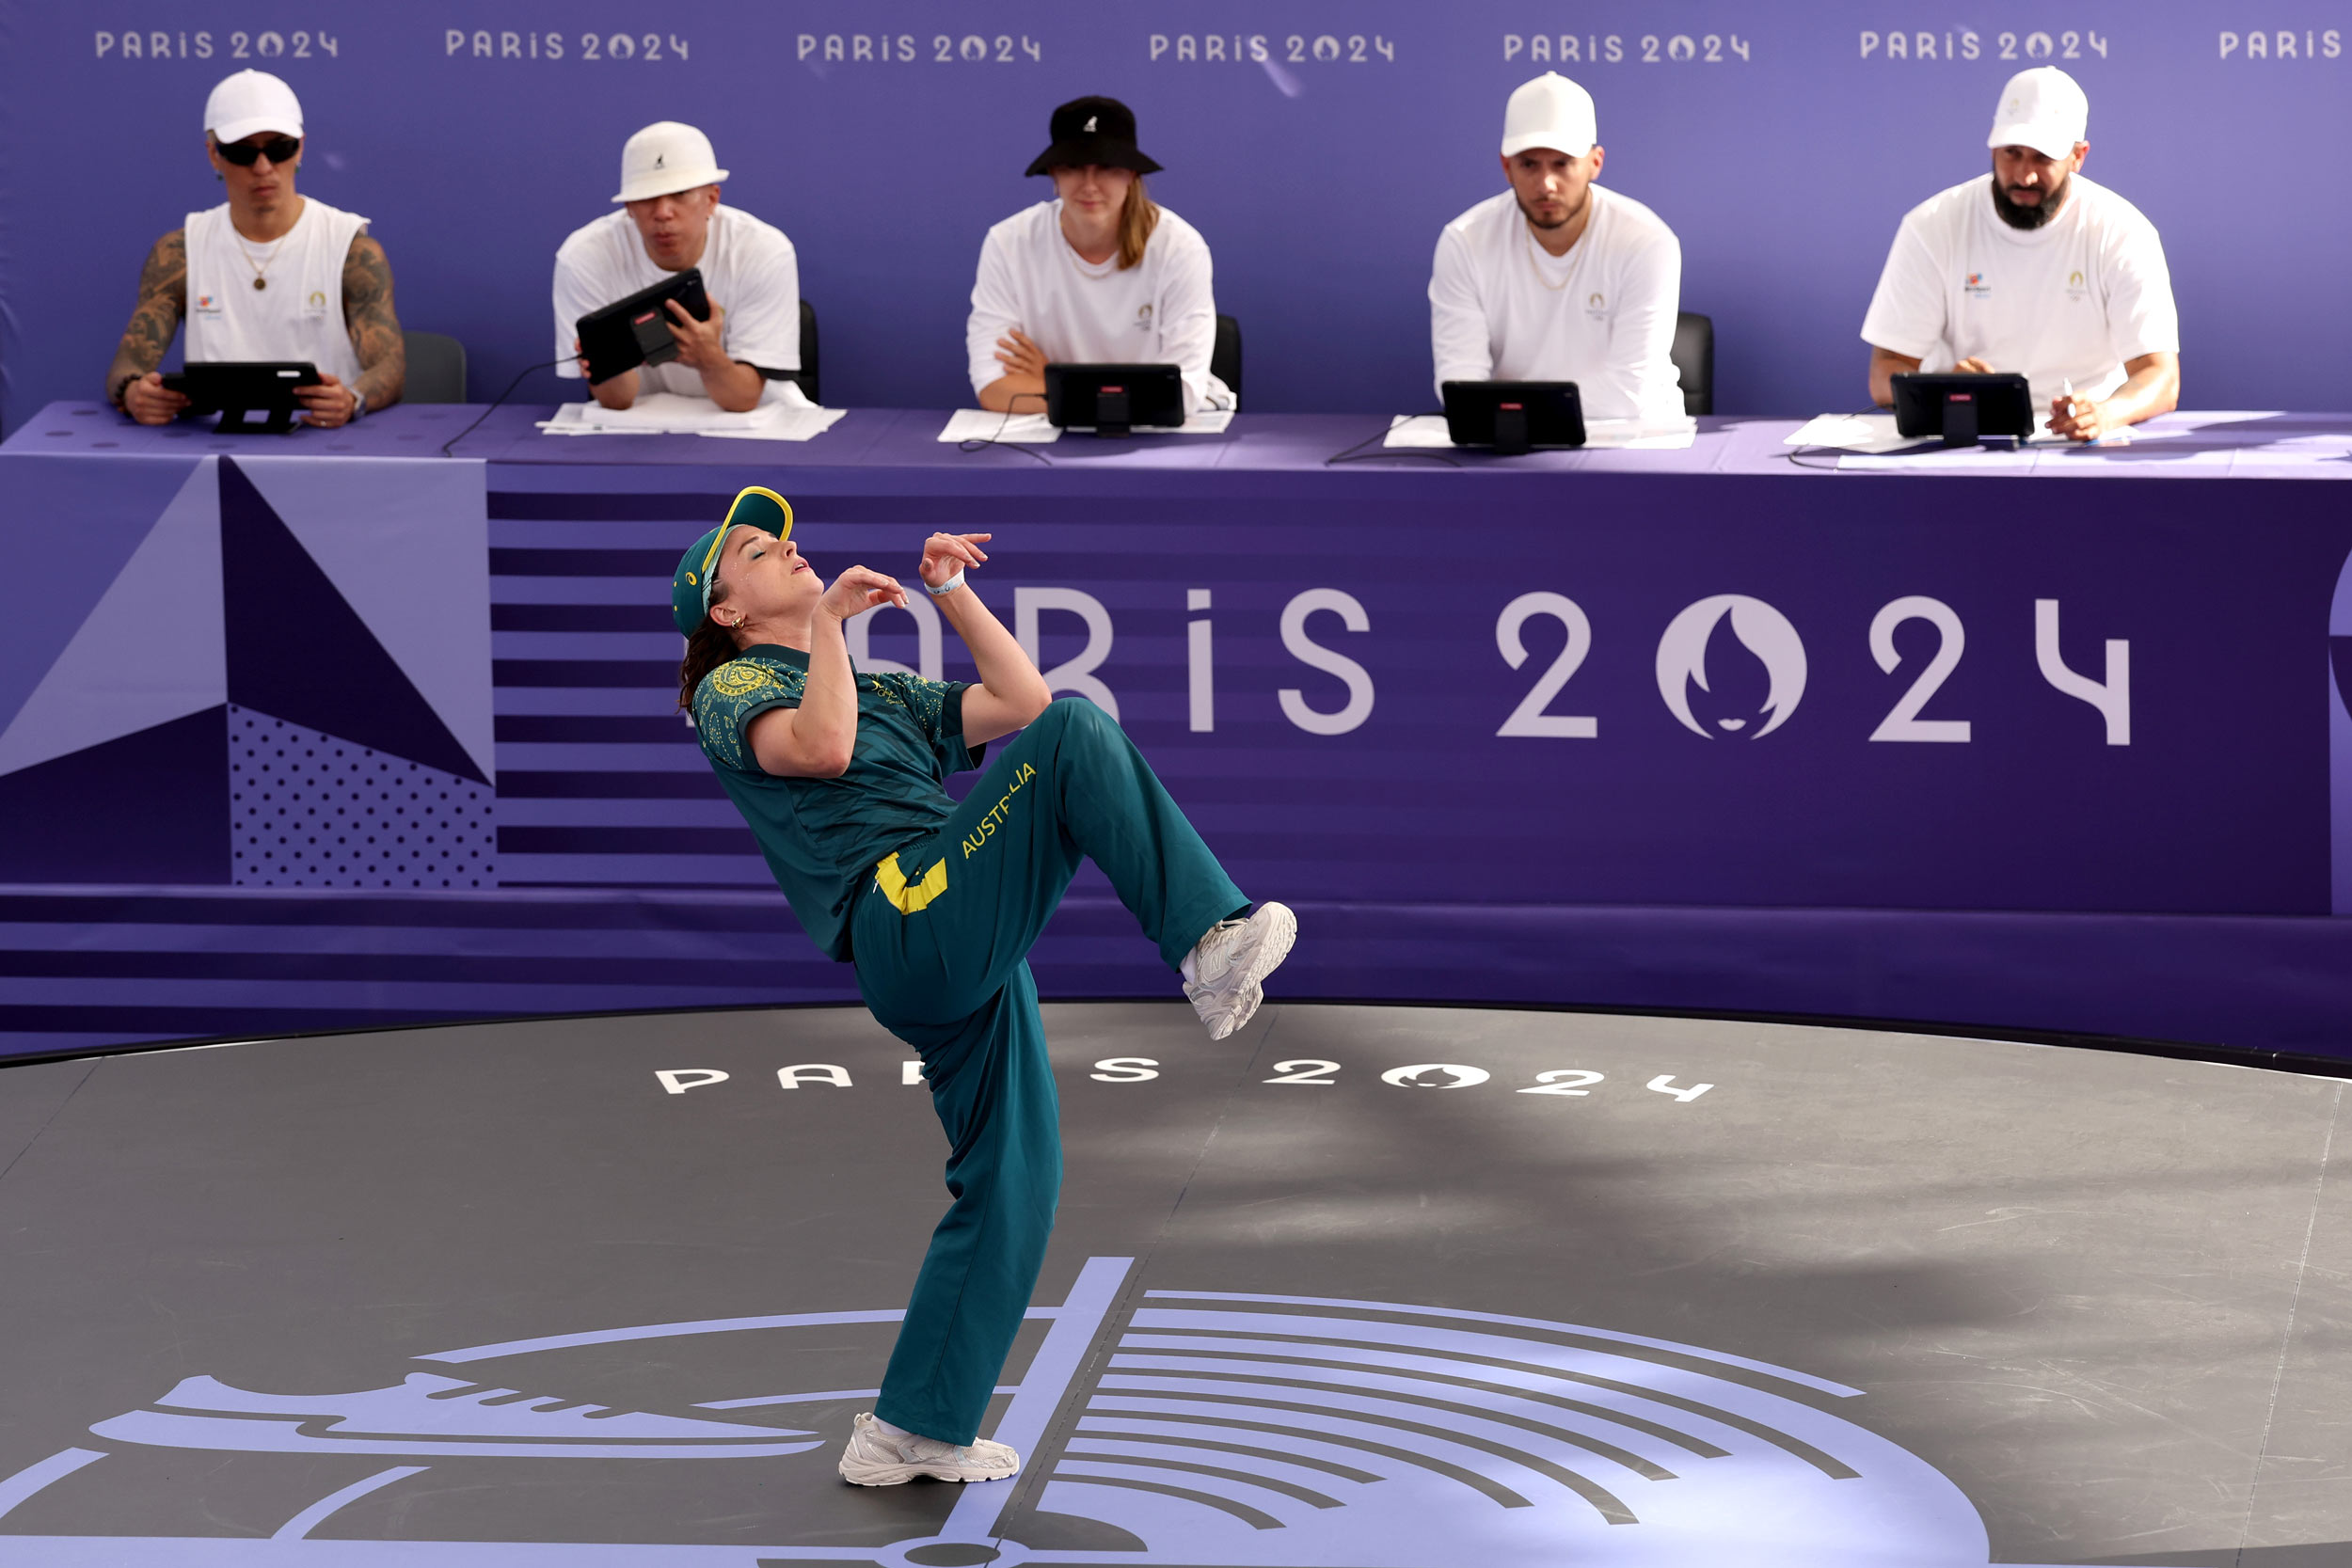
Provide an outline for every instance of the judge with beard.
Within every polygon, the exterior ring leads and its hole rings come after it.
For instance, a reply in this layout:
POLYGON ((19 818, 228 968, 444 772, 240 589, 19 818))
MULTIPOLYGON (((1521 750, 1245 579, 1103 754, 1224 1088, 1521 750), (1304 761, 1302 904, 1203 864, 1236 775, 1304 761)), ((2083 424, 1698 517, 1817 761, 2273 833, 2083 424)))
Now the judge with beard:
POLYGON ((1684 401, 1670 356, 1678 309, 1681 254, 1676 234, 1646 205, 1595 182, 1604 163, 1593 99, 1580 85, 1549 71, 1516 89, 1507 104, 1500 161, 1510 188, 1472 206, 1440 230, 1429 287, 1436 383, 1497 380, 1575 381, 1586 416, 1665 424, 1684 419, 1684 401))
POLYGON ((2051 434, 2086 442, 2173 409, 2179 401, 2178 322, 2164 252, 2155 228, 2133 204, 2079 173, 2088 153, 2086 95, 2063 71, 2043 66, 2019 72, 2004 87, 1990 136, 1992 174, 1949 188, 1910 211, 1903 218, 1861 331, 1871 351, 1868 384, 1876 404, 1892 404, 1892 375, 1923 370, 2023 373, 2037 404, 2048 408, 2051 434))

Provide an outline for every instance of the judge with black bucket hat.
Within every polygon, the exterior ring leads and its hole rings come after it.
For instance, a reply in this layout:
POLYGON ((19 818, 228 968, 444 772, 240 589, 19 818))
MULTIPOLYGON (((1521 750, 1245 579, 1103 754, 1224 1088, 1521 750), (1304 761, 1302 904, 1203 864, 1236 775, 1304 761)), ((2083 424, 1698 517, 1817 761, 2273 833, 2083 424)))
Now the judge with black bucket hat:
POLYGON ((1025 172, 1053 180, 1055 196, 993 226, 982 245, 967 328, 967 356, 972 384, 982 408, 1015 413, 1042 413, 1046 363, 1173 363, 1182 372, 1189 412, 1234 407, 1234 395, 1208 371, 1216 328, 1211 255, 1199 230, 1148 196, 1143 177, 1163 167, 1140 149, 1134 112, 1117 99, 1088 95, 1057 107, 1049 123, 1049 143, 1025 172))

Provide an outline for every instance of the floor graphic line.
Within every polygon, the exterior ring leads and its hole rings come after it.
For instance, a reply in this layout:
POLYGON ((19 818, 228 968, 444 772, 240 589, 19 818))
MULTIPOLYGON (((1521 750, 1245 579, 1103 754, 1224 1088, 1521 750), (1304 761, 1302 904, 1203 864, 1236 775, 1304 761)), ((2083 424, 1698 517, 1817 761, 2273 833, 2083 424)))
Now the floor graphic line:
POLYGON ((68 1448, 0 1481, 0 1517, 4 1517, 20 1505, 56 1481, 106 1456, 103 1452, 73 1448, 68 1448))
POLYGON ((422 1473, 428 1466, 392 1466, 326 1496, 294 1515, 271 1537, 278 1541, 306 1540, 310 1532, 350 1503, 405 1478, 422 1473))
MULTIPOLYGON (((1085 1263, 996 1428, 994 1439, 1011 1445, 1026 1461, 1032 1458, 1076 1378, 1134 1264, 1133 1258, 1091 1258, 1085 1263)), ((983 1544, 993 1541, 996 1524, 1014 1493, 1012 1486, 966 1485, 940 1533, 943 1538, 983 1544)))

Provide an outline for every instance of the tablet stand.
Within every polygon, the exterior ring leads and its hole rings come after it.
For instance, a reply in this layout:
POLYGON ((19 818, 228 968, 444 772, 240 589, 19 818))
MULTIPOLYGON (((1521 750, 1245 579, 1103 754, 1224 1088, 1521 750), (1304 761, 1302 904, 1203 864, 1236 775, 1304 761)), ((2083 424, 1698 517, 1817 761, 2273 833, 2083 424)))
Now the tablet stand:
POLYGON ((1979 424, 1975 393, 1965 391, 1947 391, 1944 399, 1942 416, 1942 444, 1947 448, 1977 445, 1979 438, 1979 424))
POLYGON ((1502 403, 1497 405, 1494 420, 1494 451, 1502 455, 1518 455, 1527 453, 1532 450, 1527 411, 1521 403, 1502 403))
POLYGON ((215 428, 215 434, 290 434, 295 429, 294 417, 298 407, 290 404, 265 406, 268 419, 257 424, 249 420, 250 409, 228 407, 223 409, 220 420, 215 428))
POLYGON ((1131 395, 1122 388, 1102 387, 1097 393, 1095 431, 1096 436, 1125 437, 1131 434, 1132 413, 1131 395))

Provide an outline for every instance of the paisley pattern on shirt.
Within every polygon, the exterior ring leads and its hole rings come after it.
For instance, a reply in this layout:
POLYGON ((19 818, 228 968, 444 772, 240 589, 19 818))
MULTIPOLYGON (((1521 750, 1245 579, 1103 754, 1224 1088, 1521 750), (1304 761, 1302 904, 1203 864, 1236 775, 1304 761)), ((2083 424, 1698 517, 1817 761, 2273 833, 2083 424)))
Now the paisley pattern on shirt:
MULTIPOLYGON (((759 769, 745 736, 750 721, 772 706, 799 706, 805 689, 805 673, 797 668, 747 656, 720 666, 705 677, 693 701, 696 730, 705 752, 720 765, 755 772, 759 769)), ((938 738, 950 684, 896 672, 856 674, 857 689, 907 711, 929 737, 938 738)))
POLYGON ((694 713, 697 734, 706 754, 721 766, 746 770, 758 770, 744 734, 751 720, 771 707, 800 705, 806 679, 799 669, 745 657, 720 666, 705 677, 695 695, 694 713))

